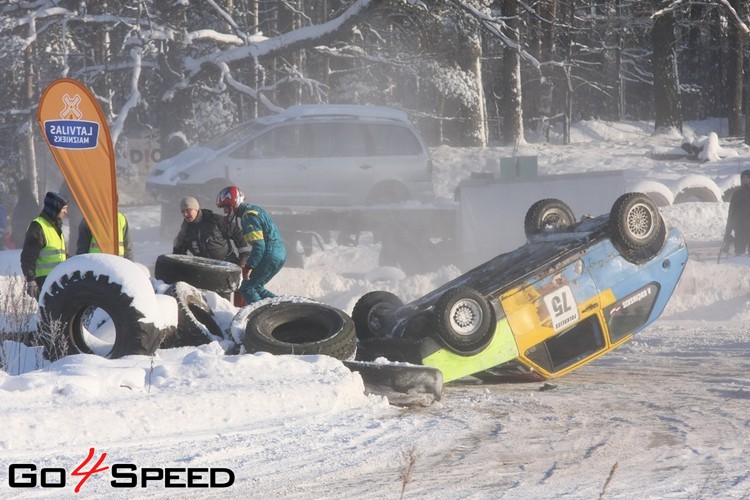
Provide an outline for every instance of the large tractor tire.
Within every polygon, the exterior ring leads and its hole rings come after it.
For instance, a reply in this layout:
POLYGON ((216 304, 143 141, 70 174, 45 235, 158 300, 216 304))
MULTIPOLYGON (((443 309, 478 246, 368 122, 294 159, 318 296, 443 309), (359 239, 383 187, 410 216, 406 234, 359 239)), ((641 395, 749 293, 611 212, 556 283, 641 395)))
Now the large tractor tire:
POLYGON ((87 256, 77 256, 57 266, 65 270, 50 274, 40 297, 40 328, 38 334, 49 359, 54 360, 69 354, 84 353, 96 354, 108 358, 117 358, 132 354, 152 355, 158 347, 163 333, 154 324, 151 312, 143 309, 156 303, 153 289, 146 275, 130 261, 116 256, 102 254, 95 257, 95 266, 87 268, 87 256), (124 285, 123 274, 127 274, 128 287, 124 285), (77 266, 70 265, 75 258, 77 266))

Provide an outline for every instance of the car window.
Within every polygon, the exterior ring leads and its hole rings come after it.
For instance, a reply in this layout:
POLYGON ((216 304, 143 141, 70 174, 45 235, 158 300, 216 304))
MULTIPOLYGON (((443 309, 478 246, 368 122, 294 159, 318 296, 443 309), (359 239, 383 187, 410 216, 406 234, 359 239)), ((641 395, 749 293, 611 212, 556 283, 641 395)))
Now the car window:
POLYGON ((373 145, 374 156, 394 156, 417 155, 422 153, 422 147, 419 141, 413 132, 405 127, 395 125, 379 124, 372 124, 367 126, 373 145))
POLYGON ((608 325, 611 342, 614 343, 633 332, 645 324, 650 315, 659 292, 659 287, 657 283, 652 283, 605 309, 605 316, 608 325))
POLYGON ((593 315, 581 321, 573 327, 527 350, 525 356, 546 370, 553 373, 562 369, 597 352, 605 346, 604 339, 598 315, 593 315))
POLYGON ((320 123, 307 126, 307 131, 310 142, 311 157, 316 158, 341 157, 355 157, 368 156, 366 144, 359 125, 348 123, 335 124, 331 123, 320 123))
POLYGON ((294 125, 287 125, 274 128, 263 134, 234 151, 229 156, 235 159, 266 158, 270 159, 277 158, 297 158, 306 156, 304 145, 304 140, 302 127, 294 125))
POLYGON ((219 150, 246 137, 263 126, 254 122, 247 122, 232 128, 224 132, 210 141, 206 146, 214 150, 219 150))

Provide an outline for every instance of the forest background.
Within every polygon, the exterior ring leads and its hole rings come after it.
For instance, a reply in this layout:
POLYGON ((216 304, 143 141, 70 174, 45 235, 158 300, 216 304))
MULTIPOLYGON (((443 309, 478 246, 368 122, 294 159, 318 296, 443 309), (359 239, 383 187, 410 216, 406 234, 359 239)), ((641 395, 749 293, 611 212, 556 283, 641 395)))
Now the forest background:
POLYGON ((0 78, 4 98, 0 116, 0 190, 11 204, 16 180, 30 178, 38 193, 58 187, 48 173, 54 169, 36 123, 37 102, 47 85, 60 77, 78 79, 94 92, 105 111, 117 151, 118 176, 138 180, 153 162, 173 155, 190 145, 203 142, 236 124, 301 103, 346 103, 387 105, 406 109, 431 146, 520 145, 533 132, 535 140, 550 140, 550 126, 561 127, 563 145, 569 142, 570 123, 585 119, 654 121, 655 130, 682 129, 682 120, 728 117, 728 129, 720 135, 750 138, 746 101, 750 2, 737 0, 556 0, 525 1, 511 0, 4 0, 0 2, 0 78), (150 144, 139 149, 128 146, 138 141, 150 144))

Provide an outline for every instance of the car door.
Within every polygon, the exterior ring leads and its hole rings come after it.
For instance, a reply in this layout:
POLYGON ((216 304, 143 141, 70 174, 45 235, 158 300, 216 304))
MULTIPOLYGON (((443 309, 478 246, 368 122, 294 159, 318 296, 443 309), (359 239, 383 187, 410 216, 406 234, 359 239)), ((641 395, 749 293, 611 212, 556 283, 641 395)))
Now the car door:
POLYGON ((361 125, 355 122, 330 122, 309 124, 306 128, 310 154, 308 176, 308 192, 310 204, 318 206, 341 206, 364 205, 376 171, 373 159, 369 156, 361 125))
POLYGON ((248 200, 267 207, 281 206, 286 207, 306 204, 308 187, 308 162, 302 126, 292 124, 283 124, 265 131, 241 145, 226 156, 226 165, 228 178, 246 192, 248 200))
POLYGON ((542 276, 534 276, 510 296, 500 298, 520 351, 532 360, 536 357, 532 353, 547 340, 555 337, 568 330, 588 316, 601 310, 601 295, 581 258, 553 267, 542 276))

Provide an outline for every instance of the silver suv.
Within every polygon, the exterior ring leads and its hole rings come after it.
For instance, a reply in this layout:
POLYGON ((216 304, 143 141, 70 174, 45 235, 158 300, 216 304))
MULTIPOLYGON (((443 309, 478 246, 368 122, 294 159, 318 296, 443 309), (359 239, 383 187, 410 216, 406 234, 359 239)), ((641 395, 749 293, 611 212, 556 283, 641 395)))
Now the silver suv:
POLYGON ((387 107, 354 105, 301 105, 291 107, 279 114, 254 120, 231 129, 207 145, 190 147, 178 155, 156 164, 146 187, 163 202, 174 203, 184 195, 198 196, 211 208, 216 195, 223 187, 233 184, 241 187, 249 201, 269 208, 320 207, 348 207, 416 201, 427 203, 433 201, 432 163, 424 140, 403 111, 387 107))

